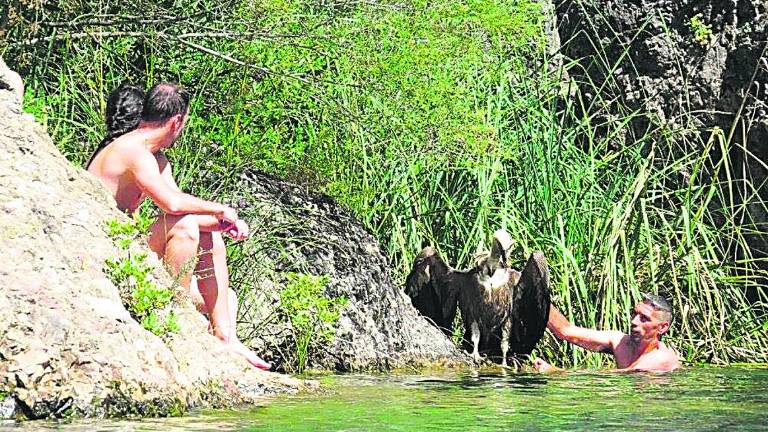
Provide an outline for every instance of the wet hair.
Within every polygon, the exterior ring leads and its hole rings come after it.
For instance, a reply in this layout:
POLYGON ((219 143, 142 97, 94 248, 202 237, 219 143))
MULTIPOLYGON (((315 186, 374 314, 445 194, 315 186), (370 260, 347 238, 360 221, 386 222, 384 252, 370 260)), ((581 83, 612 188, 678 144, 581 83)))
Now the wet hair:
POLYGON ((162 123, 179 114, 184 115, 188 112, 190 96, 188 92, 182 88, 174 84, 162 82, 153 86, 147 93, 144 103, 141 119, 146 122, 158 122, 162 123))
POLYGON ((106 123, 107 131, 105 136, 88 161, 85 166, 86 170, 99 152, 116 138, 137 128, 139 124, 144 106, 145 90, 141 87, 124 82, 110 94, 107 101, 106 114, 106 123))
POLYGON ((662 297, 657 295, 644 293, 642 296, 642 302, 652 307, 657 314, 658 318, 662 321, 669 323, 671 323, 672 319, 672 310, 671 306, 667 300, 662 297))

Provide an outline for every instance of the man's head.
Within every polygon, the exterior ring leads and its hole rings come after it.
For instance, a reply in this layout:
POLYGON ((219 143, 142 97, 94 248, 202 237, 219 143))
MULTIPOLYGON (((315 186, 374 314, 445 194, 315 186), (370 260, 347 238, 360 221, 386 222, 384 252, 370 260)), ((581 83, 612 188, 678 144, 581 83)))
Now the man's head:
POLYGON ((672 316, 670 304, 663 298, 657 295, 649 294, 643 294, 643 298, 635 307, 635 313, 631 322, 631 328, 630 337, 634 342, 660 340, 661 336, 667 332, 671 323, 672 316))
POLYGON ((151 124, 156 127, 160 127, 167 128, 170 135, 170 140, 169 145, 173 143, 180 135, 184 127, 188 113, 190 96, 187 91, 176 85, 168 83, 159 83, 154 86, 148 91, 144 101, 141 119, 143 124, 151 124))

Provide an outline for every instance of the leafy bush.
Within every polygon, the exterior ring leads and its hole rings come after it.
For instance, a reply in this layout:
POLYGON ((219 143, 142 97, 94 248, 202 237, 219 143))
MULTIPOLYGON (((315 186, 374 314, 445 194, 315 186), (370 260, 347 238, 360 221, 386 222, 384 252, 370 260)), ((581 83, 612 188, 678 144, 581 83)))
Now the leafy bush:
POLYGON ((169 306, 173 298, 173 292, 168 288, 159 286, 153 279, 151 275, 153 267, 146 262, 147 254, 134 252, 130 247, 138 237, 146 232, 151 222, 149 218, 141 216, 131 221, 122 223, 113 219, 107 222, 107 230, 108 234, 124 252, 125 256, 121 258, 114 258, 106 260, 107 274, 114 284, 120 288, 121 293, 128 293, 123 299, 124 304, 133 317, 147 330, 159 336, 178 332, 179 328, 176 315, 172 309, 163 315, 161 312, 169 306))
POLYGON ((291 324, 295 346, 295 362, 287 367, 293 367, 299 374, 306 369, 308 355, 311 349, 321 344, 328 344, 332 342, 335 332, 335 325, 339 318, 341 309, 346 305, 347 299, 343 297, 331 299, 325 296, 323 292, 328 282, 328 276, 316 276, 305 274, 287 273, 286 278, 286 285, 280 292, 280 310, 287 318, 291 324))

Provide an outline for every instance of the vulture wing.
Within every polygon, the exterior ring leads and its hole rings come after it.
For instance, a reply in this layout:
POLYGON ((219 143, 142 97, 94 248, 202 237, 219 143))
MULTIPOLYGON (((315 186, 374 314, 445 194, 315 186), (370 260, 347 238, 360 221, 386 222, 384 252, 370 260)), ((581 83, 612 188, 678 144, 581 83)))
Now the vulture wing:
POLYGON ((542 252, 537 251, 532 254, 521 274, 520 279, 515 290, 515 299, 512 312, 513 324, 513 336, 511 342, 511 352, 517 354, 530 354, 536 344, 542 337, 548 321, 550 301, 549 271, 547 262, 542 252))
POLYGON ((424 316, 432 320, 446 335, 450 335, 457 308, 457 297, 458 291, 456 287, 449 283, 450 268, 433 248, 427 247, 416 257, 411 271, 406 279, 406 293, 411 299, 413 306, 424 316))

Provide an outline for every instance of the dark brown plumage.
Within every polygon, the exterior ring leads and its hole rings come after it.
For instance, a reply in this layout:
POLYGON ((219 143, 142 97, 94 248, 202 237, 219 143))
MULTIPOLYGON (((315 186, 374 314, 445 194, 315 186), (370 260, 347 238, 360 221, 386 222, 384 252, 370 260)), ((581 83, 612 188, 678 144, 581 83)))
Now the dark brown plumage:
POLYGON ((451 335, 453 322, 456 314, 458 287, 451 280, 452 270, 432 247, 425 247, 415 259, 413 267, 406 280, 406 294, 410 297, 415 308, 424 316, 428 318, 447 335, 451 335))

